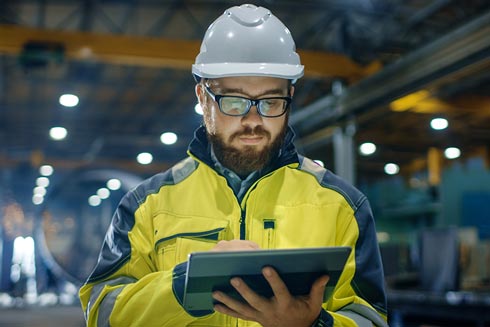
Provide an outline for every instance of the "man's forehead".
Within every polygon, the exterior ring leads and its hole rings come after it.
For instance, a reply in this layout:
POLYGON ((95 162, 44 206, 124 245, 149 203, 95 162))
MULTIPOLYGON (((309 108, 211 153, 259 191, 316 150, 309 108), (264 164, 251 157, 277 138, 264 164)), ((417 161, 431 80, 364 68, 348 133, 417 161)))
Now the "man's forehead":
POLYGON ((249 76, 243 77, 229 77, 210 80, 209 86, 211 86, 216 92, 223 93, 236 93, 251 97, 272 95, 277 96, 282 96, 289 93, 288 87, 289 85, 288 80, 284 79, 268 77, 263 77, 249 76))
POLYGON ((226 77, 213 79, 209 79, 209 84, 218 87, 226 87, 235 88, 249 86, 271 86, 275 88, 280 87, 287 87, 288 83, 288 80, 279 78, 260 76, 236 76, 234 77, 226 77))

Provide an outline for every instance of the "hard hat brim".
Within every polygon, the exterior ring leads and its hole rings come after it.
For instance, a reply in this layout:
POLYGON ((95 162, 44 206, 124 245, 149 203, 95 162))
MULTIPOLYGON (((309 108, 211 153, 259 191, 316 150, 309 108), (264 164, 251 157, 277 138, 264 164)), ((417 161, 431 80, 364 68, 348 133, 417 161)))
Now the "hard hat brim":
POLYGON ((304 72, 304 66, 302 65, 274 64, 268 63, 218 63, 214 64, 192 64, 192 73, 202 78, 215 78, 241 76, 263 76, 295 80, 303 76, 304 72))

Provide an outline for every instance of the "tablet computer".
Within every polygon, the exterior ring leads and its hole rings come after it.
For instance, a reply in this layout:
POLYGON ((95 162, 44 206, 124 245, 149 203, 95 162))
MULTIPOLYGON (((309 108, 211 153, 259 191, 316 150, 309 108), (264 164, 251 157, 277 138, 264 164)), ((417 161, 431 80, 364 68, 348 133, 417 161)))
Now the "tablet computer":
POLYGON ((326 274, 330 276, 325 292, 324 298, 325 302, 333 291, 343 270, 344 266, 351 251, 351 247, 323 247, 318 248, 283 249, 246 251, 204 252, 196 252, 189 254, 183 304, 186 310, 212 310, 215 301, 212 297, 212 291, 219 290, 237 299, 243 300, 239 294, 230 284, 230 279, 237 276, 242 278, 246 284, 259 294, 265 297, 273 297, 273 292, 261 271, 263 267, 270 266, 277 270, 292 295, 304 295, 309 294, 313 282, 319 277, 326 274))

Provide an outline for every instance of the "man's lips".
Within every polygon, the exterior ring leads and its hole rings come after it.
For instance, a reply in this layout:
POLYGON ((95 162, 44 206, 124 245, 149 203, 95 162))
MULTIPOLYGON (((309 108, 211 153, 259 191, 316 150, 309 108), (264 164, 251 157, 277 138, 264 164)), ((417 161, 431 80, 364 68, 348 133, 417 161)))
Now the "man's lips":
POLYGON ((264 136, 258 135, 243 135, 238 137, 241 142, 248 144, 256 144, 260 142, 264 139, 264 136))

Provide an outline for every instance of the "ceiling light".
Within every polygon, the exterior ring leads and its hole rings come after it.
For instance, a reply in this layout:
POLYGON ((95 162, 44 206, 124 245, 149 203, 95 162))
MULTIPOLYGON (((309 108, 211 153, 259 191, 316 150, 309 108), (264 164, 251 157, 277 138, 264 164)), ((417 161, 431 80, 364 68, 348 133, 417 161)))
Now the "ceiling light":
POLYGON ((51 176, 53 174, 54 170, 52 166, 48 165, 44 165, 39 168, 39 173, 43 176, 51 176))
POLYGON ((110 193, 109 189, 105 188, 101 188, 97 190, 97 195, 102 199, 107 199, 110 195, 110 193))
POLYGON ((369 142, 365 142, 359 146, 359 150, 360 154, 365 156, 372 155, 376 150, 376 145, 373 143, 369 142))
POLYGON ((201 106, 200 103, 197 103, 194 108, 195 112, 200 115, 203 115, 203 111, 201 106))
POLYGON ((455 159, 460 157, 461 153, 460 149, 456 147, 449 147, 445 149, 444 154, 447 159, 455 159))
POLYGON ((93 195, 89 197, 88 201, 89 205, 95 207, 95 206, 99 206, 101 203, 101 198, 97 195, 93 195))
POLYGON ((60 104, 66 107, 75 107, 79 103, 79 99, 76 95, 70 94, 64 94, 60 96, 59 101, 60 104))
POLYGON ((44 196, 43 196, 39 194, 35 194, 32 196, 32 200, 33 204, 38 205, 42 204, 44 200, 44 196))
POLYGON ((63 127, 52 127, 49 132, 50 136, 53 140, 63 140, 67 135, 67 130, 63 127))
POLYGON ((177 136, 175 133, 171 132, 166 132, 161 134, 160 139, 163 144, 169 145, 174 144, 177 140, 177 136))
POLYGON ((50 182, 48 178, 46 177, 38 177, 36 180, 36 184, 37 186, 46 187, 44 188, 48 187, 50 182))
POLYGON ((398 173, 399 171, 400 170, 398 165, 393 163, 389 163, 385 165, 384 168, 385 173, 389 175, 394 175, 398 173))
POLYGON ((149 164, 153 161, 153 157, 151 153, 145 152, 138 154, 137 159, 138 163, 145 165, 149 164))
POLYGON ((33 194, 38 194, 42 196, 45 196, 47 192, 45 187, 40 186, 36 186, 33 190, 33 194))
POLYGON ((121 188, 121 181, 118 179, 114 178, 109 180, 108 179, 107 186, 109 190, 117 190, 121 188))
POLYGON ((435 118, 431 120, 430 125, 432 129, 437 130, 442 130, 447 128, 448 126, 448 122, 446 119, 442 118, 435 118))

